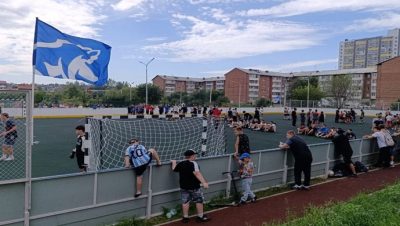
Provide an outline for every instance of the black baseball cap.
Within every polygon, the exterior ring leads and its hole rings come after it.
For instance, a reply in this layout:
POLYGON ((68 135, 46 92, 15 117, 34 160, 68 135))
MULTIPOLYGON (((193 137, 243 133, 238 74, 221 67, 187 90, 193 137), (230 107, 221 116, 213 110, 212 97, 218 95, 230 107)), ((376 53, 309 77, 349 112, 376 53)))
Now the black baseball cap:
POLYGON ((184 156, 187 157, 197 154, 199 154, 193 150, 193 149, 189 149, 184 152, 184 156))

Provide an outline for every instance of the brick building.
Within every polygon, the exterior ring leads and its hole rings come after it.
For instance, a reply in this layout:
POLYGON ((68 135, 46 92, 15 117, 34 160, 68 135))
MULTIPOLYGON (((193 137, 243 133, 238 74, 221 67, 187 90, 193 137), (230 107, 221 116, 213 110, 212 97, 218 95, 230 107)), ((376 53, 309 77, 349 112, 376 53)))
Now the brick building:
POLYGON ((289 74, 274 72, 258 70, 259 69, 249 69, 235 68, 225 74, 225 96, 228 97, 231 103, 255 103, 256 99, 263 98, 273 100, 273 102, 278 103, 284 98, 285 94, 285 90, 287 78, 289 74))
POLYGON ((382 108, 388 108, 392 103, 396 102, 400 97, 400 57, 396 57, 383 62, 382 62, 377 65, 378 78, 377 79, 377 87, 376 106, 382 108))
POLYGON ((221 76, 221 77, 196 78, 192 77, 182 77, 162 75, 156 75, 152 80, 154 85, 158 86, 164 93, 165 95, 169 95, 175 92, 181 92, 192 93, 198 90, 209 90, 224 91, 224 84, 225 78, 221 76))

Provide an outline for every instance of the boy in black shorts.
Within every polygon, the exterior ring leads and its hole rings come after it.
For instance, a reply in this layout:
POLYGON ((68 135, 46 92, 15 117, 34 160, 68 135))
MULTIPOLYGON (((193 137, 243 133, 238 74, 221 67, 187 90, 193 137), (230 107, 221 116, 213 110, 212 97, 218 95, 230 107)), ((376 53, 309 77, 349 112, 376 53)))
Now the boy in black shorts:
POLYGON ((147 150, 144 146, 140 144, 140 140, 138 138, 134 138, 129 141, 130 146, 126 149, 124 163, 125 161, 125 167, 128 168, 132 166, 135 172, 136 176, 136 192, 134 196, 135 198, 139 197, 142 193, 142 186, 143 174, 153 159, 154 158, 158 164, 155 166, 160 166, 161 162, 158 154, 154 148, 151 148, 147 150))
POLYGON ((189 206, 191 201, 196 203, 197 215, 196 222, 206 222, 210 220, 207 216, 203 214, 203 206, 204 198, 200 186, 201 183, 206 190, 208 188, 208 184, 200 172, 198 164, 195 161, 197 153, 190 149, 184 153, 184 155, 186 160, 178 163, 177 165, 176 160, 171 160, 172 164, 172 170, 179 173, 179 179, 181 191, 182 206, 183 216, 182 223, 189 223, 189 206))
POLYGON ((75 128, 75 132, 77 136, 76 146, 75 147, 72 151, 70 157, 72 160, 76 154, 77 162, 78 166, 80 170, 80 172, 86 172, 87 170, 87 166, 84 162, 84 158, 85 152, 83 148, 83 142, 85 138, 85 127, 82 125, 80 125, 75 128))

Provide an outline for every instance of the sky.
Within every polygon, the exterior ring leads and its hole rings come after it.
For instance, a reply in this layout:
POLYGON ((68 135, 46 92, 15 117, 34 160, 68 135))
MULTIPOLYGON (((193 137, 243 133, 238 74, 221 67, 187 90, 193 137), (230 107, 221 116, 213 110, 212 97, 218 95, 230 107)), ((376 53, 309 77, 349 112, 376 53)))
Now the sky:
MULTIPOLYGON (((146 62, 155 57, 148 67, 148 82, 157 74, 165 75, 199 77, 222 76, 234 67, 251 68, 281 72, 291 72, 309 70, 333 70, 338 68, 339 42, 345 39, 354 39, 386 35, 388 30, 400 27, 400 0, 213 0, 53 0, 1 0, 0 8, 0 80, 15 83, 30 83, 32 79, 32 54, 35 17, 70 35, 95 39, 112 46, 108 75, 110 79, 128 82, 134 85, 146 83, 145 66, 138 61, 146 62)), ((64 83, 69 80, 55 79, 36 75, 36 83, 64 83)))

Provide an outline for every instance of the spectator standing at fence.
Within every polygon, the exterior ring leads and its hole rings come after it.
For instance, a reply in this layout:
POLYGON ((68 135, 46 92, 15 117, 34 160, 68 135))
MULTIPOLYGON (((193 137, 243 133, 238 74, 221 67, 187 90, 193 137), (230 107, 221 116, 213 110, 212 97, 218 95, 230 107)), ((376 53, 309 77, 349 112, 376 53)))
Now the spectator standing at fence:
POLYGON ((196 222, 206 222, 210 220, 203 212, 203 208, 204 198, 203 193, 200 186, 201 185, 206 189, 208 188, 208 184, 202 174, 201 174, 199 165, 195 161, 197 153, 191 149, 184 152, 185 160, 177 164, 176 160, 171 160, 172 166, 172 170, 179 173, 179 182, 181 191, 181 196, 183 216, 182 221, 184 223, 189 223, 189 210, 190 202, 194 202, 196 205, 197 213, 196 222))
POLYGON ((77 136, 77 140, 75 146, 75 148, 73 149, 71 154, 70 157, 72 159, 76 156, 78 167, 81 173, 82 172, 86 172, 87 170, 87 166, 84 162, 84 158, 85 152, 83 146, 84 141, 85 137, 85 127, 82 125, 80 125, 75 128, 75 132, 77 136))
POLYGON ((291 114, 292 120, 292 126, 296 127, 297 119, 297 111, 296 113, 297 109, 295 108, 294 108, 291 114))
POLYGON ((132 166, 135 172, 136 176, 136 192, 134 197, 139 197, 142 193, 142 182, 143 178, 142 176, 145 171, 147 167, 151 162, 153 158, 157 161, 157 166, 161 166, 161 162, 157 152, 153 147, 148 150, 142 145, 139 142, 139 138, 134 138, 129 141, 130 146, 126 149, 125 154, 125 167, 128 168, 132 166))
POLYGON ((254 117, 256 119, 259 121, 261 121, 260 118, 260 112, 258 108, 255 108, 254 117))
POLYGON ((339 115, 340 109, 339 107, 336 111, 335 116, 335 123, 338 123, 339 121, 339 117, 340 119, 339 115))
POLYGON ((339 127, 332 141, 334 144, 334 152, 336 157, 343 156, 343 160, 346 166, 348 166, 352 173, 351 176, 355 177, 357 176, 354 164, 353 165, 352 159, 353 151, 350 144, 349 140, 346 135, 344 130, 340 129, 339 127))
POLYGON ((4 131, 0 133, 0 137, 4 137, 4 142, 2 145, 2 156, 0 160, 10 161, 14 160, 14 147, 16 140, 18 136, 17 131, 17 127, 14 121, 10 118, 8 113, 1 113, 0 118, 4 123, 4 131))
POLYGON ((301 110, 300 116, 301 126, 305 126, 305 122, 306 118, 305 115, 304 110, 301 110))
POLYGON ((390 148, 386 143, 384 134, 379 126, 375 126, 373 129, 373 131, 374 133, 370 135, 366 135, 363 137, 368 139, 375 138, 376 138, 379 149, 379 155, 377 163, 374 165, 378 167, 380 166, 389 167, 390 165, 389 158, 390 160, 390 148))
POLYGON ((318 124, 319 122, 319 114, 317 109, 315 109, 315 110, 312 114, 312 123, 314 124, 318 124))
POLYGON ((235 146, 235 150, 234 157, 235 155, 238 159, 243 153, 250 153, 250 150, 249 139, 247 135, 243 133, 243 129, 240 127, 236 127, 235 130, 236 139, 235 146))
POLYGON ((319 117, 319 123, 324 123, 325 121, 325 116, 323 111, 321 111, 319 117))
POLYGON ((284 143, 280 143, 279 147, 284 150, 290 149, 293 155, 295 161, 294 166, 295 186, 294 184, 293 189, 302 190, 300 189, 306 190, 310 189, 311 165, 313 160, 311 152, 304 140, 300 137, 295 135, 295 133, 293 130, 289 130, 286 135, 288 140, 284 143), (304 175, 304 182, 303 185, 301 179, 302 177, 302 172, 304 175))
POLYGON ((350 112, 352 120, 352 122, 356 122, 356 113, 352 107, 350 110, 350 112))
POLYGON ((309 109, 309 112, 307 114, 307 127, 311 127, 312 121, 312 109, 309 109))
POLYGON ((382 123, 379 127, 384 135, 385 140, 389 153, 389 157, 390 161, 389 163, 390 167, 394 167, 394 162, 395 152, 394 147, 395 149, 395 143, 392 137, 392 135, 388 129, 388 127, 385 127, 382 123))
POLYGON ((252 200, 251 201, 251 202, 255 202, 257 198, 255 194, 253 193, 251 189, 253 172, 254 172, 254 165, 252 161, 249 153, 243 153, 240 157, 238 161, 239 163, 239 172, 241 179, 242 189, 243 195, 240 200, 239 205, 244 204, 245 204, 248 199, 252 200))

